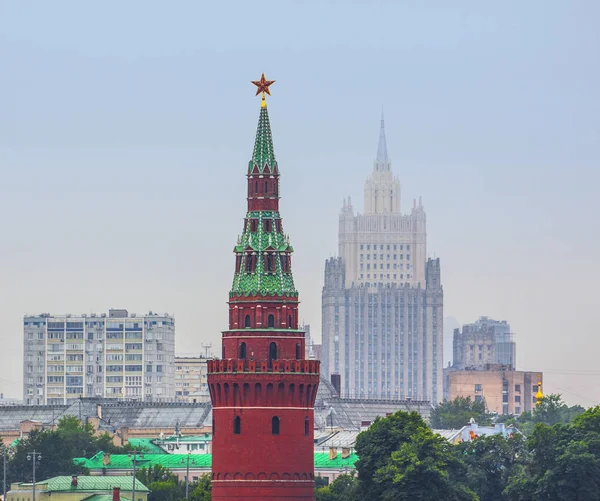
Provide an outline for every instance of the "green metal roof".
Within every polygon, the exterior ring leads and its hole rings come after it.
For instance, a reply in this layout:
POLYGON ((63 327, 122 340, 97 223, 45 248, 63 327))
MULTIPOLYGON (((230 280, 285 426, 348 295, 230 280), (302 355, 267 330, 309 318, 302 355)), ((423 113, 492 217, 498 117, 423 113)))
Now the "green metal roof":
POLYGON ((276 163, 270 125, 267 107, 261 107, 257 129, 255 143, 252 158, 249 164, 248 173, 251 174, 254 170, 254 166, 261 175, 268 165, 268 172, 273 173, 276 169, 276 163))
POLYGON ((212 436, 209 434, 204 434, 200 435, 190 436, 168 437, 163 439, 159 439, 156 441, 163 443, 180 443, 203 442, 212 441, 212 436))
MULTIPOLYGON (((77 479, 77 487, 71 485, 72 480, 72 476, 59 476, 35 483, 40 486, 47 485, 48 492, 82 491, 92 492, 97 491, 108 491, 112 492, 113 487, 119 487, 123 490, 132 489, 132 476, 112 476, 108 477, 100 476, 83 476, 79 475, 77 479)), ((149 492, 148 488, 138 480, 136 480, 136 491, 143 492, 149 492)), ((22 483, 18 485, 31 485, 26 483, 22 483)), ((120 455, 126 459, 128 455, 120 455)), ((82 464, 78 460, 76 464, 82 464)))
MULTIPOLYGON (((74 461, 78 464, 90 470, 107 468, 107 470, 116 469, 132 469, 132 461, 127 454, 112 454, 110 457, 110 464, 104 465, 104 452, 99 452, 90 459, 82 458, 75 458, 74 461)), ((180 468, 185 468, 187 462, 188 454, 144 454, 142 458, 138 458, 136 462, 138 468, 147 468, 159 465, 169 469, 180 468)), ((190 467, 205 468, 210 468, 212 456, 207 454, 192 454, 190 457, 190 467)))
POLYGON ((322 469, 342 469, 347 466, 349 469, 353 469, 355 464, 358 460, 358 456, 356 454, 352 454, 343 460, 340 453, 333 459, 329 459, 329 453, 315 453, 314 456, 315 464, 315 468, 322 469))
POLYGON ((162 448, 152 442, 155 439, 149 438, 131 438, 127 440, 131 446, 146 453, 161 454, 167 453, 162 448))
MULTIPOLYGON (((111 470, 122 469, 126 470, 132 468, 132 461, 126 454, 113 454, 110 458, 110 464, 104 465, 103 461, 104 457, 104 453, 100 452, 90 459, 82 458, 77 458, 73 461, 90 470, 106 469, 111 470)), ((146 467, 147 468, 158 465, 171 469, 177 469, 186 468, 187 462, 188 454, 144 454, 143 459, 137 461, 138 468, 146 467)), ((355 454, 351 454, 348 458, 342 459, 340 452, 335 459, 329 459, 329 453, 314 453, 315 468, 322 469, 342 469, 346 467, 352 469, 359 456, 355 454)), ((201 468, 210 469, 212 465, 212 454, 190 454, 190 468, 201 468)), ((119 477, 104 477, 107 478, 121 478, 119 477)), ((123 477, 130 479, 132 477, 123 477)))

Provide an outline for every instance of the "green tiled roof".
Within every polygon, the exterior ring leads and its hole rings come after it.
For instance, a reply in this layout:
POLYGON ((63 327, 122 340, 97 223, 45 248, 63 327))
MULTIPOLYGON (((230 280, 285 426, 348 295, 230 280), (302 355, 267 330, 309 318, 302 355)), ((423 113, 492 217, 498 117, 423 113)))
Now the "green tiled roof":
MULTIPOLYGON (((78 464, 90 470, 107 468, 107 470, 114 469, 132 469, 132 460, 125 454, 111 454, 109 465, 104 465, 104 452, 99 452, 90 459, 82 458, 75 458, 74 461, 78 464)), ((186 466, 188 454, 166 454, 144 454, 142 459, 138 458, 136 462, 138 468, 148 468, 157 465, 172 469, 175 468, 183 468, 186 466)), ((212 456, 207 454, 192 454, 190 457, 190 467, 210 468, 212 456)))
POLYGON ((297 298, 298 294, 295 288, 291 270, 283 272, 279 253, 293 253, 293 248, 282 231, 276 231, 275 221, 281 218, 278 211, 252 211, 247 213, 247 221, 254 219, 258 221, 256 231, 251 232, 251 225, 247 224, 245 230, 234 249, 235 253, 244 253, 249 250, 255 253, 255 272, 251 273, 244 272, 244 262, 239 272, 234 275, 231 295, 285 295, 297 298), (275 253, 275 270, 271 273, 265 272, 265 259, 264 252, 268 250, 275 253), (272 220, 272 232, 265 231, 264 222, 267 218, 272 220))
MULTIPOLYGON (((90 459, 80 458, 74 459, 77 463, 91 470, 96 470, 106 468, 107 470, 116 469, 132 469, 132 463, 128 456, 123 454, 112 454, 110 460, 110 464, 106 465, 103 464, 104 453, 100 452, 90 459)), ((158 465, 171 469, 178 469, 185 468, 187 462, 188 454, 145 454, 142 460, 137 460, 138 468, 144 467, 148 468, 158 465)), ((340 452, 335 459, 329 459, 329 453, 314 453, 315 468, 322 469, 343 469, 344 467, 353 468, 355 463, 358 459, 357 454, 352 454, 348 458, 342 459, 340 452)), ((212 454, 192 454, 190 457, 190 467, 210 469, 212 464, 212 454)), ((104 477, 107 478, 121 478, 119 477, 104 477)))
MULTIPOLYGON (((44 481, 36 482, 36 485, 47 485, 48 492, 81 491, 93 492, 96 491, 108 491, 112 492, 113 487, 119 487, 123 490, 132 489, 132 476, 112 476, 108 477, 100 476, 83 476, 79 475, 77 481, 77 487, 71 486, 72 476, 57 476, 44 481)), ((138 480, 136 480, 136 491, 141 492, 149 492, 148 488, 138 480)), ((121 455, 126 459, 128 455, 121 455)), ((82 464, 79 460, 77 464, 82 464)))
POLYGON ((329 459, 329 453, 315 453, 314 456, 315 464, 315 468, 322 469, 342 469, 347 466, 350 469, 354 468, 355 463, 358 461, 358 456, 355 454, 351 454, 348 458, 342 459, 340 452, 335 459, 329 459))
POLYGON ((128 441, 132 447, 145 453, 162 454, 167 453, 163 449, 152 442, 155 439, 149 438, 130 438, 128 441))
POLYGON ((257 129, 255 143, 252 158, 249 163, 248 172, 249 174, 253 172, 255 166, 261 175, 265 170, 265 167, 268 166, 268 171, 271 173, 275 171, 276 163, 269 119, 267 107, 261 107, 257 129))
POLYGON ((168 437, 158 441, 168 443, 178 443, 201 442, 208 442, 212 441, 212 436, 209 434, 204 434, 202 435, 190 436, 168 437))

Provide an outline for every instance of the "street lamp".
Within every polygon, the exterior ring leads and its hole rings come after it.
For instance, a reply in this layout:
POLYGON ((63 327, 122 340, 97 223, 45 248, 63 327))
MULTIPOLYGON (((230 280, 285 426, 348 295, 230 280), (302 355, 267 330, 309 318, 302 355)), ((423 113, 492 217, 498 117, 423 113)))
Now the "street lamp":
POLYGON ((27 453, 27 460, 32 460, 33 485, 32 492, 32 500, 35 501, 36 491, 36 463, 42 459, 41 453, 34 451, 27 453))
MULTIPOLYGON (((185 493, 186 501, 189 501, 189 472, 190 464, 191 452, 188 452, 187 457, 186 474, 185 481, 185 493)), ((183 464, 186 460, 182 458, 181 463, 183 464)), ((195 459, 191 462, 195 465, 195 459)))
POLYGON ((7 445, 2 444, 3 466, 3 500, 6 501, 7 489, 6 483, 7 477, 7 454, 8 450, 6 446, 7 445))
POLYGON ((136 467, 137 463, 136 463, 138 459, 143 459, 143 454, 141 451, 136 450, 132 451, 128 454, 129 459, 131 459, 133 463, 133 471, 132 494, 132 501, 135 501, 135 496, 136 474, 136 467))

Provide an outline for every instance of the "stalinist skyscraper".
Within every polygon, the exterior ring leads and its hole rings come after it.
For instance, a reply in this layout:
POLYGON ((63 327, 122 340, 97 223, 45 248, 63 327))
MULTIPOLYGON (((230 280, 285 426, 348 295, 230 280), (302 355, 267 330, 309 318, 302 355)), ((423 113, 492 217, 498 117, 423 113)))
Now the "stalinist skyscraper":
POLYGON ((427 259, 426 240, 426 215, 420 199, 414 201, 409 215, 401 213, 401 189, 399 179, 393 174, 388 156, 384 124, 382 116, 377 154, 371 174, 364 184, 364 213, 355 213, 350 199, 344 200, 339 220, 339 240, 338 257, 326 261, 322 300, 323 370, 326 375, 336 373, 341 375, 342 396, 355 398, 406 399, 439 401, 442 397, 443 296, 439 259, 427 259))

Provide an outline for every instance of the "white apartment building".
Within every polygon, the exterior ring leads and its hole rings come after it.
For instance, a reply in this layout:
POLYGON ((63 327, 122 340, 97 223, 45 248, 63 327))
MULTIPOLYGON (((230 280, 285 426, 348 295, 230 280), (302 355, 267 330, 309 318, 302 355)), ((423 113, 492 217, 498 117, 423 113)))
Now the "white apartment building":
POLYGON ((24 403, 30 405, 57 404, 70 404, 83 397, 94 397, 144 401, 173 401, 175 396, 174 380, 175 319, 168 314, 160 315, 151 312, 146 315, 139 316, 120 309, 111 309, 108 314, 58 315, 44 314, 24 317, 24 352, 23 393, 24 403))
POLYGON ((185 357, 179 356, 175 358, 175 395, 177 400, 193 403, 200 403, 210 401, 207 379, 207 358, 203 357, 185 357))

